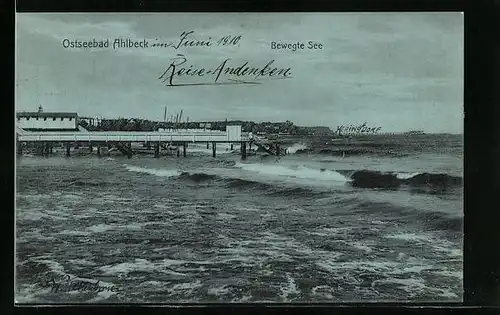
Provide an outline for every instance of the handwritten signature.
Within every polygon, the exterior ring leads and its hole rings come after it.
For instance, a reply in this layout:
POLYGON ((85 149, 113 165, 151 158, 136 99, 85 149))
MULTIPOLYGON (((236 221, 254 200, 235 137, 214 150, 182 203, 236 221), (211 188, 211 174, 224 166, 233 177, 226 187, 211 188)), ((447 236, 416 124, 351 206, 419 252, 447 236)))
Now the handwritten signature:
POLYGON ((48 280, 41 283, 42 287, 47 287, 51 289, 51 293, 58 293, 74 291, 83 292, 93 292, 97 293, 107 291, 113 292, 117 292, 118 290, 116 287, 108 285, 101 284, 100 280, 95 281, 95 282, 89 279, 77 278, 72 278, 67 274, 63 279, 57 280, 53 277, 48 280))

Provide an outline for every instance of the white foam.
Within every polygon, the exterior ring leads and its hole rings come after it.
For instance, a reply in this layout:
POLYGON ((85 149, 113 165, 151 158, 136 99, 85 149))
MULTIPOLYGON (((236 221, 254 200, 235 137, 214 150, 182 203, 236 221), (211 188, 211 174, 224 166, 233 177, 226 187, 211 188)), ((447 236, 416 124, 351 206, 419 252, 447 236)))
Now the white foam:
POLYGON ((333 290, 331 287, 324 285, 313 287, 311 291, 312 295, 317 296, 331 300, 335 299, 334 298, 334 296, 332 294, 333 290))
POLYGON ((17 193, 17 198, 22 199, 20 198, 28 199, 32 199, 36 200, 41 199, 48 199, 53 198, 53 196, 49 194, 25 194, 17 193))
POLYGON ((310 256, 312 255, 319 256, 326 260, 334 260, 342 254, 329 251, 320 251, 312 248, 298 241, 291 237, 281 236, 274 233, 267 232, 265 233, 258 233, 254 238, 246 240, 230 242, 225 248, 222 248, 218 251, 223 254, 223 258, 222 262, 229 262, 236 261, 241 262, 250 266, 254 266, 262 264, 270 258, 274 260, 278 260, 284 262, 294 262, 293 256, 310 256))
POLYGON ((106 275, 111 275, 122 276, 134 271, 147 272, 159 272, 166 273, 174 275, 185 275, 164 268, 165 266, 162 262, 158 262, 154 263, 149 261, 145 259, 136 259, 132 262, 121 263, 114 265, 108 265, 100 267, 100 270, 106 275))
POLYGON ((436 271, 435 274, 441 275, 447 277, 452 277, 456 278, 463 279, 463 272, 455 271, 441 270, 443 271, 436 271))
POLYGON ((87 232, 74 230, 64 230, 57 233, 61 235, 76 236, 87 236, 91 233, 87 232))
POLYGON ((96 297, 93 298, 87 301, 87 303, 94 303, 100 301, 106 300, 110 298, 111 296, 116 294, 116 292, 113 292, 109 290, 103 290, 105 291, 98 292, 96 297))
POLYGON ((412 297, 417 295, 423 291, 428 288, 425 280, 421 278, 417 278, 399 279, 391 278, 393 279, 376 280, 373 282, 373 286, 378 283, 382 283, 395 284, 399 289, 404 291, 408 293, 408 297, 412 297))
POLYGON ((99 268, 103 273, 105 275, 118 275, 118 276, 122 275, 127 274, 133 271, 152 271, 156 266, 148 260, 144 259, 135 259, 135 261, 133 262, 120 263, 115 265, 106 265, 99 268))
MULTIPOLYGON (((172 206, 168 204, 163 204, 163 203, 161 204, 154 204, 153 207, 163 209, 171 209, 172 207, 172 206)), ((162 213, 173 214, 175 213, 171 211, 166 210, 168 211, 165 211, 162 213)), ((171 201, 167 201, 165 202, 169 202, 171 201)))
POLYGON ((148 281, 141 283, 141 286, 154 286, 159 287, 163 285, 165 283, 161 281, 157 281, 151 280, 152 281, 148 281))
POLYGON ((102 224, 97 224, 99 225, 94 225, 87 228, 87 229, 91 231, 91 232, 98 233, 104 232, 115 228, 116 227, 112 225, 102 224))
POLYGON ((120 229, 131 230, 141 230, 144 225, 152 223, 155 224, 158 222, 147 222, 145 223, 133 223, 125 225, 121 225, 117 227, 120 229))
POLYGON ((307 149, 307 146, 305 144, 301 143, 295 143, 297 144, 293 144, 290 148, 289 146, 286 150, 287 155, 288 154, 293 154, 297 152, 298 150, 302 150, 307 149))
POLYGON ((15 297, 15 303, 35 303, 39 302, 39 296, 49 294, 52 289, 50 288, 44 288, 37 285, 31 284, 23 284, 16 290, 19 292, 16 292, 15 297))
POLYGON ((239 206, 238 209, 243 212, 254 211, 261 211, 261 209, 259 208, 248 206, 239 206))
POLYGON ((40 220, 44 217, 47 217, 43 213, 34 209, 30 209, 30 212, 23 211, 19 211, 19 207, 17 210, 17 218, 20 219, 28 221, 36 221, 40 220))
POLYGON ((200 280, 197 280, 193 282, 188 282, 184 283, 176 284, 172 287, 171 291, 186 290, 190 292, 194 291, 193 290, 202 286, 202 284, 200 280))
POLYGON ((199 265, 212 264, 212 262, 204 261, 191 261, 181 260, 165 259, 158 261, 152 262, 148 260, 144 259, 136 259, 132 262, 126 262, 113 265, 108 265, 100 267, 100 270, 106 275, 115 275, 122 276, 134 271, 150 272, 161 273, 165 273, 170 275, 185 276, 187 274, 175 271, 170 268, 172 266, 178 266, 176 270, 183 271, 196 271, 205 270, 201 267, 191 268, 179 266, 185 264, 194 264, 199 265))
POLYGON ((427 265, 413 265, 415 266, 404 267, 402 270, 403 273, 419 273, 423 271, 433 269, 433 266, 427 265))
MULTIPOLYGON (((73 215, 73 218, 76 219, 85 219, 95 217, 91 215, 80 214, 78 215, 73 215)), ((93 208, 88 208, 87 211, 92 212, 94 212, 95 213, 97 209, 93 208)))
POLYGON ((64 268, 61 264, 57 262, 52 260, 38 259, 34 259, 33 261, 47 265, 49 267, 50 271, 60 275, 66 275, 64 268))
POLYGON ((390 239, 394 239, 406 241, 411 242, 430 242, 433 240, 430 236, 422 234, 410 233, 396 233, 398 234, 394 234, 386 235, 385 237, 390 239))
POLYGON ((358 271, 361 270, 365 271, 378 273, 379 272, 388 272, 395 270, 399 263, 395 262, 385 261, 360 261, 344 262, 326 261, 315 263, 328 271, 333 272, 349 270, 354 270, 358 271))
POLYGON ((419 234, 408 232, 404 233, 401 233, 386 235, 385 238, 396 239, 401 240, 409 242, 420 243, 420 244, 425 243, 435 251, 448 254, 449 257, 457 258, 461 258, 463 255, 463 250, 460 248, 456 248, 454 244, 444 239, 436 237, 430 234, 419 234))
POLYGON ((70 194, 65 194, 64 193, 63 198, 73 200, 79 200, 84 198, 85 197, 80 194, 74 193, 70 194))
MULTIPOLYGON (((231 302, 242 303, 246 303, 251 301, 252 300, 252 296, 247 294, 247 295, 242 296, 241 299, 234 298, 231 302)), ((261 302, 262 304, 262 301, 258 301, 261 302)))
MULTIPOLYGON (((145 225, 152 224, 159 224, 156 222, 147 222, 143 223, 133 223, 124 225, 114 224, 100 224, 94 225, 87 227, 87 230, 94 233, 100 233, 105 232, 111 230, 138 230, 142 229, 145 225)), ((82 233, 89 233, 87 232, 80 232, 76 231, 72 233, 70 232, 72 235, 86 235, 82 233)))
POLYGON ((311 235, 324 236, 335 236, 339 235, 346 236, 349 231, 353 229, 352 227, 340 227, 338 228, 322 228, 316 231, 307 231, 306 233, 311 235))
POLYGON ((402 172, 396 174, 396 178, 401 179, 408 179, 420 174, 421 173, 416 172, 412 173, 408 173, 402 172))
POLYGON ((230 290, 226 287, 228 286, 224 285, 222 286, 209 288, 207 292, 208 294, 217 296, 218 297, 219 297, 226 294, 230 293, 230 290))
POLYGON ((229 221, 236 218, 236 215, 229 214, 225 213, 218 213, 218 217, 219 216, 221 220, 226 221, 226 220, 229 221))
POLYGON ((132 166, 124 164, 128 171, 143 173, 144 173, 161 177, 173 177, 178 176, 182 173, 181 172, 177 170, 165 169, 160 169, 146 168, 134 166, 132 166))
POLYGON ((300 290, 298 288, 294 279, 291 275, 287 273, 286 278, 287 278, 287 282, 286 284, 281 286, 281 290, 280 295, 284 301, 289 301, 289 296, 291 295, 295 295, 300 294, 300 290))
POLYGON ((450 290, 448 289, 440 289, 441 293, 437 294, 440 296, 446 298, 450 298, 454 299, 455 298, 459 298, 459 296, 450 290))
POLYGON ((95 265, 95 263, 84 259, 72 259, 68 262, 78 265, 91 266, 95 265))
POLYGON ((37 228, 30 231, 26 231, 21 234, 17 234, 18 241, 23 242, 28 242, 33 239, 38 240, 36 241, 45 240, 52 240, 55 238, 51 236, 45 236, 41 233, 41 229, 37 228))
POLYGON ((372 252, 373 251, 371 247, 366 244, 363 244, 358 242, 354 242, 350 244, 353 247, 359 250, 361 250, 367 253, 367 254, 372 252))
POLYGON ((290 168, 280 165, 274 165, 242 163, 236 163, 235 166, 240 168, 246 171, 256 172, 262 174, 272 176, 290 177, 294 178, 307 179, 327 181, 343 183, 350 181, 350 180, 341 174, 335 171, 326 170, 322 171, 317 169, 313 169, 302 166, 299 166, 295 168, 290 168))
POLYGON ((463 250, 459 248, 451 248, 450 245, 451 244, 441 243, 441 246, 439 243, 435 243, 434 245, 433 243, 433 248, 436 252, 437 251, 444 253, 447 253, 449 257, 456 257, 460 258, 463 257, 463 250))

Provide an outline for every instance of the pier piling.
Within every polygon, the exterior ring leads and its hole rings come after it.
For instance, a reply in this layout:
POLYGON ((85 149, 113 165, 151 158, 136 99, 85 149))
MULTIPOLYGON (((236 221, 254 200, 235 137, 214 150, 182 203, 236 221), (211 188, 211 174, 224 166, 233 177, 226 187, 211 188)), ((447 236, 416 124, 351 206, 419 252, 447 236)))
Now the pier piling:
POLYGON ((159 158, 160 154, 160 142, 156 142, 155 145, 154 157, 157 158, 159 158))
POLYGON ((145 152, 154 153, 155 157, 159 157, 161 148, 169 151, 177 149, 177 155, 187 157, 187 150, 189 142, 202 144, 204 141, 207 146, 207 152, 211 147, 213 157, 217 157, 217 143, 229 143, 225 146, 224 151, 230 151, 238 150, 237 146, 244 142, 243 159, 247 156, 247 141, 246 134, 241 133, 241 126, 228 126, 225 131, 209 131, 187 130, 185 135, 180 133, 176 130, 163 131, 162 133, 140 132, 122 132, 118 134, 112 131, 66 132, 46 132, 45 128, 41 131, 21 133, 16 134, 17 138, 17 154, 21 155, 27 150, 23 146, 39 155, 47 156, 57 152, 60 146, 63 151, 66 146, 66 156, 70 157, 75 151, 79 156, 81 150, 86 156, 93 155, 95 147, 99 157, 107 156, 111 157, 120 152, 130 158, 135 154, 145 152), (172 147, 166 147, 167 142, 172 147))
POLYGON ((247 142, 242 142, 241 145, 241 159, 244 160, 245 160, 247 156, 246 143, 247 142))
POLYGON ((49 145, 50 145, 47 141, 42 149, 43 149, 43 154, 44 156, 48 156, 49 154, 49 145))

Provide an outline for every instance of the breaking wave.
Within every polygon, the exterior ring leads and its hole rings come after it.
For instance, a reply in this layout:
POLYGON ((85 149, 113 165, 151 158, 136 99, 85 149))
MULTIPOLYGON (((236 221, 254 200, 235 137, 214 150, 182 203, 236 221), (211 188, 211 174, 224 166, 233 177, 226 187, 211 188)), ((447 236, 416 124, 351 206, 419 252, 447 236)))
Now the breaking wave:
POLYGON ((134 172, 145 173, 162 177, 173 177, 181 175, 181 174, 182 173, 177 170, 160 169, 156 169, 140 167, 132 166, 128 165, 124 165, 127 169, 129 171, 134 172))
POLYGON ((323 169, 318 169, 308 168, 303 166, 299 166, 292 168, 287 167, 280 165, 252 164, 240 163, 236 163, 235 166, 244 170, 258 173, 263 175, 274 176, 290 177, 304 179, 319 180, 326 181, 339 182, 344 183, 350 181, 345 176, 336 171, 329 170, 323 169))
MULTIPOLYGON (((377 188, 396 189, 402 186, 418 189, 430 189, 445 190, 449 188, 461 187, 463 182, 462 177, 441 173, 423 173, 383 172, 371 170, 330 170, 323 168, 317 169, 300 166, 289 167, 281 165, 269 164, 236 163, 235 167, 251 173, 255 173, 275 179, 284 178, 291 178, 318 181, 335 185, 349 183, 351 186, 361 188, 377 188)), ((163 177, 175 177, 197 183, 209 181, 224 181, 227 187, 236 188, 269 189, 276 185, 265 180, 251 180, 239 177, 229 177, 213 174, 208 174, 200 172, 190 173, 172 169, 156 169, 124 165, 129 171, 143 173, 163 177)), ((95 186, 104 185, 107 183, 101 183, 77 181, 70 184, 79 186, 88 185, 95 186)))
POLYGON ((407 185, 413 187, 450 188, 453 187, 461 187, 463 178, 446 174, 418 173, 385 173, 377 171, 365 170, 361 170, 359 171, 354 171, 350 177, 352 180, 351 184, 355 187, 366 188, 397 188, 403 185, 407 185))

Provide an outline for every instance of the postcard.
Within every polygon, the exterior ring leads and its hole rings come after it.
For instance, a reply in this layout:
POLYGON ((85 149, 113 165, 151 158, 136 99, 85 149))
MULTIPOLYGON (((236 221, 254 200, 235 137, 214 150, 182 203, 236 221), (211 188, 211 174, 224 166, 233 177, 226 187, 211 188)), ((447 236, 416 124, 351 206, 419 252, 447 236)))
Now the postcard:
POLYGON ((463 14, 459 12, 380 13, 20 13, 16 15, 16 113, 15 304, 120 303, 346 303, 369 302, 462 302, 463 292, 463 14))

